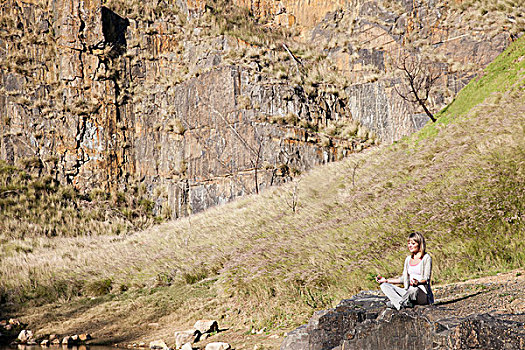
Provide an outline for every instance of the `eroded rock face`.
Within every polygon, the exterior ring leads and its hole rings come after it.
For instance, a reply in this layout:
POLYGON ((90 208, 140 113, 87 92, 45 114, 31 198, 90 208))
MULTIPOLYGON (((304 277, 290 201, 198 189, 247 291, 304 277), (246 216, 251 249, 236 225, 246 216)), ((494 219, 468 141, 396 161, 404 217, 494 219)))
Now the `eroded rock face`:
MULTIPOLYGON (((388 72, 387 56, 399 48, 402 38, 395 30, 409 30, 416 19, 429 18, 422 24, 432 26, 439 10, 426 3, 414 12, 410 1, 406 1, 407 15, 398 17, 379 8, 372 1, 357 2, 354 13, 361 19, 377 16, 385 25, 359 20, 347 46, 327 50, 328 57, 335 61, 343 74, 355 77, 356 84, 346 88, 345 95, 318 91, 306 93, 303 87, 283 80, 277 82, 265 76, 259 63, 228 64, 227 56, 233 52, 246 50, 250 44, 226 35, 207 38, 207 46, 187 37, 198 38, 203 28, 183 27, 179 22, 190 20, 204 10, 206 1, 176 1, 181 13, 157 18, 146 13, 128 18, 101 5, 101 0, 77 1, 56 0, 49 4, 10 0, 2 4, 2 17, 8 29, 0 31, 0 158, 12 164, 31 157, 38 166, 33 169, 38 175, 51 174, 61 183, 73 185, 84 193, 98 187, 106 191, 123 192, 140 187, 152 200, 154 213, 181 217, 288 180, 295 174, 374 145, 375 141, 366 134, 349 141, 315 132, 321 127, 358 120, 388 143, 419 129, 428 120, 395 98, 389 79, 363 83, 363 73, 372 68, 383 74, 388 72), (353 41, 363 42, 359 49, 353 41)), ((312 28, 328 11, 347 5, 346 1, 236 1, 238 5, 247 7, 259 16, 278 16, 285 22, 294 22, 289 15, 312 28)), ((445 54, 465 55, 464 63, 486 64, 506 46, 506 37, 502 34, 486 41, 486 35, 464 36, 463 32, 436 32, 435 37, 445 54), (457 47, 463 47, 475 53, 469 56, 457 47)), ((339 24, 346 16, 335 10, 311 32, 311 40, 320 46, 348 34, 339 24)), ((469 79, 457 77, 447 83, 460 88, 469 79)))
POLYGON ((307 349, 311 350, 332 349, 459 349, 481 348, 502 349, 525 349, 525 318, 519 319, 487 314, 474 315, 463 318, 455 316, 453 309, 446 306, 417 306, 413 309, 396 310, 385 308, 386 298, 370 293, 360 293, 352 298, 341 302, 337 308, 316 312, 307 325, 303 325, 288 334, 281 346, 281 350, 292 350, 307 349))
POLYGON ((264 80, 257 68, 222 64, 222 54, 243 45, 238 40, 222 36, 215 38, 211 52, 185 41, 175 15, 169 20, 141 21, 125 18, 103 6, 99 0, 65 2, 58 0, 51 5, 7 1, 3 15, 11 18, 12 32, 2 32, 0 78, 3 88, 0 92, 0 158, 14 164, 29 157, 37 160, 39 174, 51 174, 62 183, 71 184, 86 193, 97 187, 109 191, 128 191, 131 185, 143 187, 154 203, 154 211, 176 217, 184 216, 282 182, 316 165, 339 159, 346 154, 368 147, 373 143, 366 140, 351 142, 327 136, 322 141, 320 135, 305 128, 269 122, 275 117, 308 120, 312 127, 350 118, 348 106, 334 94, 308 95, 300 88, 285 84, 276 84, 264 80), (183 81, 178 78, 182 62, 196 72, 193 78, 183 81))
MULTIPOLYGON (((394 74, 396 64, 403 51, 408 47, 409 37, 415 36, 431 44, 432 50, 431 58, 442 73, 435 90, 428 103, 433 113, 438 112, 482 69, 495 59, 507 46, 512 39, 509 33, 492 29, 474 30, 461 24, 465 15, 459 11, 453 11, 450 3, 429 0, 416 3, 412 1, 401 1, 402 11, 385 8, 374 1, 356 1, 347 7, 329 12, 310 32, 311 41, 320 46, 325 47, 329 58, 335 62, 341 73, 348 76, 353 83, 345 91, 348 96, 352 117, 378 134, 383 141, 393 142, 420 129, 430 120, 416 105, 408 103, 400 97, 394 88, 394 84, 399 84, 399 77, 394 74)), ((473 26, 482 26, 478 22, 473 26)))

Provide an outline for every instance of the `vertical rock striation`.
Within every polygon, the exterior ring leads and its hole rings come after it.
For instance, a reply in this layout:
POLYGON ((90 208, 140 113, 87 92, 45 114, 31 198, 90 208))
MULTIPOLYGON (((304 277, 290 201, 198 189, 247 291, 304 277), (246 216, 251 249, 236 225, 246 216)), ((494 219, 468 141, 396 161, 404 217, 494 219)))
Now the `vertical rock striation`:
MULTIPOLYGON (((105 7, 98 1, 57 0, 47 3, 10 1, 1 8, 3 20, 9 25, 2 33, 2 55, 0 112, 2 116, 0 157, 12 163, 28 158, 38 159, 42 171, 52 174, 61 182, 71 184, 85 192, 98 188, 114 191, 126 191, 130 185, 142 185, 154 201, 156 212, 176 217, 183 216, 284 181, 297 173, 370 145, 368 140, 347 141, 327 136, 322 141, 319 133, 292 125, 271 124, 267 120, 277 117, 302 118, 316 127, 332 120, 348 120, 350 116, 345 102, 330 94, 308 95, 299 87, 266 82, 256 69, 222 64, 220 54, 203 53, 179 36, 180 27, 168 20, 141 21, 125 18, 105 7), (188 81, 178 79, 180 61, 185 59, 203 69, 188 81)), ((240 44, 230 38, 220 35, 215 42, 219 52, 240 44)))
MULTIPOLYGON (((436 47, 444 53, 468 63, 486 64, 506 46, 507 35, 499 34, 489 41, 486 34, 465 35, 466 31, 442 32, 437 25, 443 9, 426 2, 416 7, 411 1, 404 1, 405 14, 390 12, 369 1, 340 2, 320 1, 235 1, 262 18, 271 17, 280 23, 283 14, 294 16, 283 20, 289 25, 295 23, 311 31, 311 41, 320 46, 348 37, 346 42, 322 50, 353 83, 342 93, 323 92, 315 86, 306 93, 305 87, 285 80, 275 81, 264 75, 258 62, 243 64, 229 60, 227 56, 251 49, 250 43, 221 33, 210 34, 206 26, 183 25, 206 12, 206 1, 177 1, 177 5, 140 3, 134 13, 126 15, 114 12, 122 1, 114 0, 113 11, 98 0, 50 0, 38 2, 27 0, 7 0, 0 8, 0 158, 14 164, 28 158, 35 160, 35 172, 52 174, 59 182, 73 185, 84 192, 99 188, 109 191, 126 191, 132 186, 143 188, 154 202, 155 213, 173 217, 180 217, 284 181, 313 166, 338 159, 376 143, 372 134, 363 130, 347 140, 318 132, 327 126, 358 121, 389 143, 420 128, 427 120, 397 98, 392 89, 392 78, 384 77, 390 70, 387 58, 402 46, 405 33, 416 30, 431 31, 436 47), (379 78, 369 79, 370 72, 376 72, 379 78), (333 11, 340 6, 347 6, 346 10, 333 11)), ((474 74, 471 70, 462 75, 447 75, 443 83, 457 90, 474 74)))

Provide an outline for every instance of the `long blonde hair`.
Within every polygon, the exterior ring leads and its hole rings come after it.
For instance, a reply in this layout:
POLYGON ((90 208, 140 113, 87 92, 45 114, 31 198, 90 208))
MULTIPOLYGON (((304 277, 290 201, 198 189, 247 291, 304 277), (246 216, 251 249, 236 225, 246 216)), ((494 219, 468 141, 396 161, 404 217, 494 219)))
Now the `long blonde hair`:
POLYGON ((421 257, 423 257, 425 255, 426 251, 426 245, 424 236, 419 232, 416 232, 418 231, 412 233, 408 236, 408 240, 412 239, 417 242, 419 246, 419 250, 422 254, 421 257))

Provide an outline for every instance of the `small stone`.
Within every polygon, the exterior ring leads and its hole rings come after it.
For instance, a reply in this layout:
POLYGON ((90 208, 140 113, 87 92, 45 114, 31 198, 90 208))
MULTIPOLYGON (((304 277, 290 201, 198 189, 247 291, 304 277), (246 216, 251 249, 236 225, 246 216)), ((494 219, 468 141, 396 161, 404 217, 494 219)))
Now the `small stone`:
POLYGON ((159 327, 159 323, 149 323, 148 326, 149 327, 155 328, 159 327))
POLYGON ((193 350, 192 344, 190 343, 185 343, 181 348, 181 350, 193 350))
POLYGON ((53 339, 51 343, 53 344, 51 345, 59 345, 60 343, 60 339, 56 338, 54 339, 53 339))
POLYGON ((70 337, 72 341, 76 343, 77 341, 78 343, 79 337, 78 335, 77 335, 73 335, 70 337))
POLYGON ((231 349, 231 348, 230 344, 222 342, 214 342, 206 345, 205 350, 227 350, 231 349))
POLYGON ((202 333, 209 333, 216 332, 219 330, 218 323, 216 320, 200 320, 195 323, 194 328, 194 329, 198 330, 202 333))
POLYGON ((19 320, 11 318, 12 319, 9 319, 8 323, 13 326, 19 326, 21 324, 19 320))
POLYGON ((175 338, 176 349, 180 349, 184 343, 190 343, 192 344, 199 341, 200 340, 201 332, 198 330, 193 329, 191 330, 181 331, 175 332, 174 336, 175 338))
POLYGON ((21 343, 26 343, 30 340, 32 339, 33 335, 32 331, 28 330, 22 330, 19 334, 17 340, 21 343))
POLYGON ((67 336, 63 338, 61 342, 62 345, 72 345, 73 343, 73 342, 70 336, 67 336))
POLYGON ((146 347, 146 343, 145 342, 141 342, 137 345, 142 348, 142 347, 146 347))
POLYGON ((49 338, 48 338, 50 342, 52 342, 59 337, 55 334, 53 334, 49 335, 49 338))
POLYGON ((50 345, 50 341, 48 339, 44 339, 46 340, 41 341, 40 345, 44 347, 46 347, 50 345))
POLYGON ((78 335, 78 339, 83 342, 93 339, 92 338, 90 334, 83 333, 78 335))
POLYGON ((151 349, 157 349, 168 350, 169 348, 166 343, 162 340, 158 340, 150 342, 149 347, 151 349))

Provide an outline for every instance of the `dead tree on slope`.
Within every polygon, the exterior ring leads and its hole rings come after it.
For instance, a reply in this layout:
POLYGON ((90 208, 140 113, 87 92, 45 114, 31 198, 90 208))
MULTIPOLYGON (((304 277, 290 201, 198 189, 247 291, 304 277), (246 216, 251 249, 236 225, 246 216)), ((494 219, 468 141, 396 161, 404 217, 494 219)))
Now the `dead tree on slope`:
POLYGON ((436 117, 429 110, 428 105, 431 92, 435 86, 442 73, 439 64, 436 63, 415 53, 407 52, 402 52, 397 60, 393 60, 393 65, 398 75, 400 75, 402 82, 401 84, 394 84, 394 89, 399 96, 406 101, 414 105, 421 107, 429 118, 435 123, 436 117))

